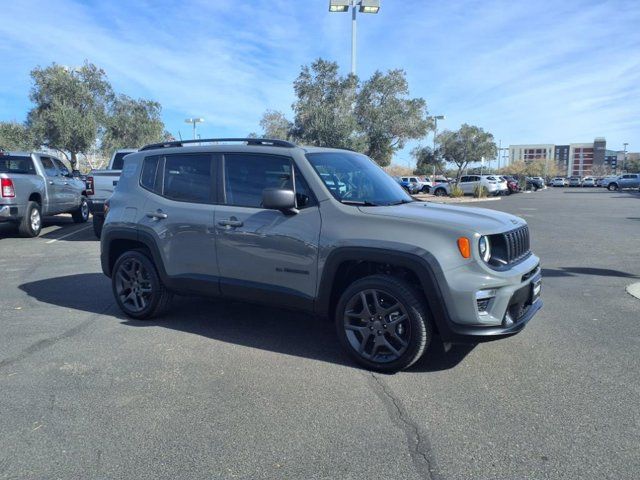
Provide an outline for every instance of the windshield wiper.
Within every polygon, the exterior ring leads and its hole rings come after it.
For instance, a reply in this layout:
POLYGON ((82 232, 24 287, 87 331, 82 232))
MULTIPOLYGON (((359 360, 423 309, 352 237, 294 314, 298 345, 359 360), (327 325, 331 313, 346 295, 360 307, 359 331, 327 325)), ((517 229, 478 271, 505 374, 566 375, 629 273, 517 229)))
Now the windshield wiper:
POLYGON ((372 202, 366 201, 346 200, 339 200, 344 204, 348 205, 367 206, 380 206, 377 204, 372 202))
POLYGON ((390 206, 404 204, 408 203, 412 203, 416 200, 409 200, 403 199, 396 202, 387 204, 390 206))

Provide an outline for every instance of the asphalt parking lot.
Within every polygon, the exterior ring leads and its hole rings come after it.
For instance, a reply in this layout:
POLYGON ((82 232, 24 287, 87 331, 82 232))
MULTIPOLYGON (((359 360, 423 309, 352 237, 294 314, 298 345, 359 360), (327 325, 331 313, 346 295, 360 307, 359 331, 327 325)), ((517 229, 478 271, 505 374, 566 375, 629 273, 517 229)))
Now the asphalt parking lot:
POLYGON ((89 225, 75 225, 65 216, 49 219, 39 239, 22 239, 0 224, 0 479, 214 478, 275 479, 516 479, 638 479, 640 463, 640 301, 625 292, 626 285, 640 281, 640 193, 566 188, 516 195, 484 205, 523 216, 530 224, 533 250, 542 258, 545 307, 521 334, 502 341, 444 351, 438 346, 411 370, 394 375, 371 374, 356 367, 340 352, 331 326, 301 314, 243 304, 179 297, 162 321, 136 322, 122 317, 113 302, 109 281, 99 271, 99 246, 89 225))

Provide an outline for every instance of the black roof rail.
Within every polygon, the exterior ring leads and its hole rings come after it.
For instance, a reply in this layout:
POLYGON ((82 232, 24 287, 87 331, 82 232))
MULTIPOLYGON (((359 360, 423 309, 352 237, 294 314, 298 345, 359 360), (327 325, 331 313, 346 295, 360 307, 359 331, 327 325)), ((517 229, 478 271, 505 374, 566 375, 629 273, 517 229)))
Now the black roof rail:
POLYGON ((224 142, 245 142, 249 145, 266 146, 272 146, 290 148, 298 147, 295 144, 284 140, 260 138, 214 138, 212 139, 204 139, 182 140, 163 142, 146 145, 138 150, 141 151, 164 148, 181 147, 187 144, 209 143, 224 142))

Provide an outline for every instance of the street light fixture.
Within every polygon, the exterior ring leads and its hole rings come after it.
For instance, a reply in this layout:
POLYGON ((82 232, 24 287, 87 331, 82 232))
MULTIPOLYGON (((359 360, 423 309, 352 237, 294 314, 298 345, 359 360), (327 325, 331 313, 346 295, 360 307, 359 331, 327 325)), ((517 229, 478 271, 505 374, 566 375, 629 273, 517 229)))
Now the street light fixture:
POLYGON ((356 73, 356 9, 357 6, 360 13, 377 14, 380 9, 380 0, 330 0, 329 7, 329 11, 333 13, 346 13, 351 6, 352 12, 352 31, 351 54, 351 72, 354 76, 356 73))
POLYGON ((185 118, 185 123, 192 124, 193 128, 193 137, 194 141, 197 138, 196 133, 196 127, 197 123, 201 123, 204 122, 204 118, 187 118, 186 120, 185 118))
POLYGON ((438 120, 445 120, 445 115, 436 115, 434 116, 428 117, 434 120, 433 148, 434 163, 433 168, 433 177, 432 181, 435 182, 436 169, 435 164, 435 160, 437 160, 436 155, 436 146, 437 128, 438 120))

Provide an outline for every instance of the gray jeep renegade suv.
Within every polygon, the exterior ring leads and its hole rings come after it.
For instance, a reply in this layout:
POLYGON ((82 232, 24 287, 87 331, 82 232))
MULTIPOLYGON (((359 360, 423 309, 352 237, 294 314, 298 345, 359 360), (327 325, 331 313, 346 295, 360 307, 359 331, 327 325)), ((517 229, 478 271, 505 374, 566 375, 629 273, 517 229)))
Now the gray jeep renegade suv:
POLYGON ((470 343, 505 337, 519 332, 541 307, 539 259, 530 252, 528 227, 522 219, 505 213, 477 208, 464 208, 414 201, 395 181, 365 155, 343 150, 297 146, 286 141, 261 139, 214 139, 149 145, 127 157, 116 191, 110 199, 101 241, 102 271, 111 278, 116 302, 126 315, 141 320, 159 315, 175 293, 213 295, 304 310, 335 321, 338 339, 352 358, 369 369, 390 372, 409 367, 427 351, 435 333, 445 342, 470 343))

